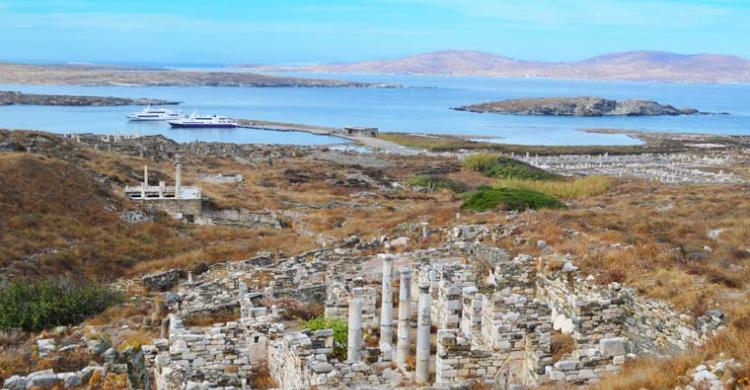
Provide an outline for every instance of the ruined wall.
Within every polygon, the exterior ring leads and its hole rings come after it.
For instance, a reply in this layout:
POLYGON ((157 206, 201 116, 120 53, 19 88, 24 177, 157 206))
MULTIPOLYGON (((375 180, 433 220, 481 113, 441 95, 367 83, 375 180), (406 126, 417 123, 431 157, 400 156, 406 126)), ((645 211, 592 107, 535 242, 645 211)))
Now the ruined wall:
POLYGON ((362 299, 362 327, 370 329, 376 329, 379 325, 379 313, 376 307, 378 293, 376 289, 372 287, 362 287, 362 280, 353 280, 348 289, 338 283, 333 283, 328 286, 328 291, 324 313, 325 317, 337 318, 346 321, 348 317, 348 312, 349 302, 353 299, 359 298, 362 299))
POLYGON ((174 218, 185 221, 193 222, 195 217, 198 216, 202 213, 202 203, 201 199, 187 200, 181 200, 162 199, 158 200, 143 200, 141 204, 150 209, 157 210, 165 212, 174 218))
POLYGON ((390 367, 389 363, 385 364, 377 363, 371 365, 361 362, 348 363, 336 360, 331 354, 333 350, 332 330, 328 329, 314 332, 305 332, 287 335, 271 342, 268 351, 268 367, 280 389, 305 389, 314 387, 325 388, 351 388, 364 385, 368 388, 392 388, 399 377, 390 367))
POLYGON ((247 382, 253 369, 265 363, 269 337, 282 331, 276 324, 245 317, 237 322, 229 322, 225 324, 216 324, 206 331, 196 330, 189 330, 184 327, 180 318, 170 314, 169 350, 165 351, 150 347, 146 348, 152 355, 156 352, 156 357, 147 359, 155 364, 157 381, 165 382, 165 373, 181 372, 181 380, 215 385, 240 387, 247 382))

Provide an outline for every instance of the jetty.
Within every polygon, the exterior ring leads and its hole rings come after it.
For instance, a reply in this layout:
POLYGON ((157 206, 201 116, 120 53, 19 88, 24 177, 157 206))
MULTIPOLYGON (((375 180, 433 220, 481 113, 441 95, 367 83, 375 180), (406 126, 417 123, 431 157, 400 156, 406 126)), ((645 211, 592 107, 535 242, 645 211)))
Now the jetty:
POLYGON ((236 121, 239 127, 251 129, 292 132, 302 132, 315 135, 339 137, 373 149, 378 149, 388 153, 406 155, 417 155, 419 151, 385 140, 378 138, 379 132, 377 128, 371 127, 331 127, 268 121, 244 119, 237 119, 236 121))

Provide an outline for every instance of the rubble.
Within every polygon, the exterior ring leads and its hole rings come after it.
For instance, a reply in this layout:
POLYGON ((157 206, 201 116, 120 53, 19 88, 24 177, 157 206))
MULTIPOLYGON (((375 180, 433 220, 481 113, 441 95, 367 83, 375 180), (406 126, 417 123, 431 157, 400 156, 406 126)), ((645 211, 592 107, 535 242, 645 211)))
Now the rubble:
MULTIPOLYGON (((593 384, 605 374, 619 371, 625 362, 642 355, 667 356, 701 343, 723 326, 723 314, 714 310, 698 318, 678 312, 666 303, 638 297, 632 289, 613 283, 604 287, 577 269, 572 258, 562 267, 552 269, 533 256, 521 254, 512 258, 502 249, 477 242, 460 241, 500 230, 497 226, 470 225, 441 230, 447 240, 443 245, 394 255, 384 252, 388 239, 382 238, 362 249, 364 238, 350 237, 334 248, 316 250, 289 257, 262 254, 243 261, 205 265, 191 272, 177 269, 144 277, 141 281, 155 291, 171 290, 164 295, 170 310, 162 337, 142 347, 140 361, 134 352, 121 353, 105 345, 93 345, 104 359, 108 370, 128 371, 131 383, 153 381, 157 389, 247 389, 258 371, 266 368, 279 388, 364 388, 381 389, 419 385, 452 388, 474 384, 504 389, 530 387, 559 382, 577 385, 593 384), (348 322, 345 358, 336 353, 333 329, 297 330, 281 320, 284 311, 273 303, 282 298, 324 306, 324 316, 348 322), (553 328, 568 333, 574 342, 572 350, 553 362, 550 343, 553 328), (209 316, 224 312, 237 312, 237 319, 204 326, 185 325, 193 316, 209 316), (123 359, 142 362, 143 370, 121 365, 123 359), (267 275, 264 283, 259 283, 260 275, 267 275)), ((39 373, 37 377, 13 377, 6 380, 6 387, 20 388, 29 383, 85 383, 83 371, 71 374, 39 373)), ((714 385, 715 370, 696 369, 694 383, 714 385)))
POLYGON ((545 170, 569 176, 586 176, 593 175, 623 177, 628 176, 674 184, 745 183, 743 177, 730 171, 725 171, 726 167, 731 166, 738 156, 730 151, 713 151, 709 153, 672 153, 656 154, 650 153, 618 155, 611 155, 607 153, 595 155, 566 155, 532 156, 528 154, 513 157, 545 170))

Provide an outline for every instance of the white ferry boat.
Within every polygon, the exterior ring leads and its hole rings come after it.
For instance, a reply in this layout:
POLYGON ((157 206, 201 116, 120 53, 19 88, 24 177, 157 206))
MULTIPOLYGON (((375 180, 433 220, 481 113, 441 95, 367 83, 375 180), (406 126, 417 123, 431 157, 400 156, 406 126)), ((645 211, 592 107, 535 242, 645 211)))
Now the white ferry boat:
POLYGON ((238 124, 233 120, 224 116, 212 115, 201 115, 193 114, 184 118, 168 121, 171 127, 178 128, 231 128, 238 127, 238 124))
POLYGON ((168 110, 161 108, 153 108, 149 105, 148 107, 139 112, 133 113, 127 116, 130 121, 159 121, 174 120, 182 118, 184 116, 182 114, 176 111, 168 110))

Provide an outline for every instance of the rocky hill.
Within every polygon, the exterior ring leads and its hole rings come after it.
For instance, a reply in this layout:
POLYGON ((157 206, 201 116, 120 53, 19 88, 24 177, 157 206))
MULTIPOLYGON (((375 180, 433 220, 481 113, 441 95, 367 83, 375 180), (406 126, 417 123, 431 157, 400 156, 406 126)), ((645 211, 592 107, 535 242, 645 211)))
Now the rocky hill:
POLYGON ((538 98, 514 99, 469 105, 453 108, 458 111, 483 112, 505 114, 526 115, 561 116, 642 116, 665 115, 684 115, 695 114, 700 111, 690 108, 679 109, 669 105, 660 104, 654 101, 630 99, 626 100, 614 100, 595 97, 566 97, 562 98, 538 98))
POLYGON ((410 74, 549 78, 613 80, 688 82, 729 83, 741 83, 750 82, 750 60, 735 56, 708 54, 683 55, 673 53, 653 51, 636 51, 606 54, 580 61, 566 62, 548 62, 519 60, 487 52, 460 50, 448 50, 427 53, 395 59, 342 64, 328 64, 297 67, 273 67, 273 70, 284 70, 322 72, 398 74, 410 74))
POLYGON ((178 102, 155 99, 139 98, 135 99, 104 96, 87 96, 65 95, 29 94, 16 91, 0 91, 0 105, 43 105, 66 106, 111 106, 134 105, 176 105, 178 102))
POLYGON ((313 79, 290 77, 280 77, 244 72, 220 72, 153 70, 94 67, 87 67, 52 65, 35 65, 0 63, 0 84, 74 85, 97 86, 212 86, 235 87, 348 87, 359 88, 382 87, 395 87, 397 85, 321 79, 313 79))

